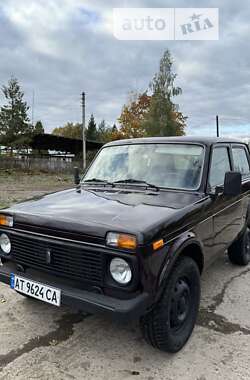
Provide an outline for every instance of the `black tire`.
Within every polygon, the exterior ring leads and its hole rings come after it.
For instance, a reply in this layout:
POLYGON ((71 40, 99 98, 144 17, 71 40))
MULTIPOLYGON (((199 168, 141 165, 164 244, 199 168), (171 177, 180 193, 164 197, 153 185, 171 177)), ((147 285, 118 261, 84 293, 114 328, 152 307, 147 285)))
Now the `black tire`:
POLYGON ((246 266, 250 261, 250 229, 246 228, 243 234, 229 247, 228 252, 228 256, 231 262, 234 264, 242 266, 246 266))
POLYGON ((248 206, 247 217, 247 226, 250 230, 250 202, 248 206))
POLYGON ((180 257, 172 269, 166 283, 165 290, 161 298, 152 311, 141 319, 141 327, 142 333, 146 341, 154 347, 164 351, 174 353, 180 350, 185 344, 189 338, 193 330, 198 314, 200 299, 200 273, 197 265, 194 260, 188 257, 180 257))

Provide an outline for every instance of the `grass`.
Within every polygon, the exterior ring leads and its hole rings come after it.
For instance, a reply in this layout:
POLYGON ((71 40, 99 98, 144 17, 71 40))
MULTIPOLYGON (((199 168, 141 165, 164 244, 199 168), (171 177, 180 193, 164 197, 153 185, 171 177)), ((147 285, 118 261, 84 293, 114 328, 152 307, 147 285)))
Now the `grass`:
POLYGON ((0 209, 3 208, 8 207, 11 205, 24 200, 47 193, 62 190, 68 188, 73 187, 73 179, 71 175, 59 174, 37 173, 25 172, 10 170, 0 170, 0 209))

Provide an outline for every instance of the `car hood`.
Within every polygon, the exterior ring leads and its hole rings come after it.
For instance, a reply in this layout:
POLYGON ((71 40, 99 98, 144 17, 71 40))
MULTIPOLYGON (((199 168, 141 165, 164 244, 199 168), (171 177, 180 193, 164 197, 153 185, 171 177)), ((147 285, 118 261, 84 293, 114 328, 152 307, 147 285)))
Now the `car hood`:
POLYGON ((178 219, 178 215, 183 214, 183 209, 196 202, 201 198, 201 194, 176 191, 163 191, 155 192, 122 190, 88 189, 78 190, 74 189, 64 191, 55 193, 38 198, 18 204, 4 211, 14 215, 14 223, 23 223, 27 225, 37 225, 41 227, 51 228, 97 236, 104 237, 107 231, 121 231, 141 235, 141 239, 145 242, 145 234, 150 232, 150 236, 159 226, 159 224, 165 224, 173 223, 178 219))

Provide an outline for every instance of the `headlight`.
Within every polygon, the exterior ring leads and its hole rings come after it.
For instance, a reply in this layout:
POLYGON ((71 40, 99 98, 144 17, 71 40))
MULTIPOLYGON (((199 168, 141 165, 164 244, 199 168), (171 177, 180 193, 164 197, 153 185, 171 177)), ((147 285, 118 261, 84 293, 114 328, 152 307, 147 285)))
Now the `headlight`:
POLYGON ((119 258, 115 258, 111 260, 110 265, 110 272, 113 279, 117 282, 122 285, 126 285, 131 281, 132 277, 132 273, 131 269, 129 265, 124 259, 119 258))
POLYGON ((136 236, 128 234, 118 233, 110 232, 107 234, 106 243, 107 245, 113 247, 115 247, 123 249, 129 249, 133 250, 136 248, 137 244, 136 236))
POLYGON ((13 227, 13 217, 2 214, 0 214, 0 225, 9 227, 13 227))
POLYGON ((1 250, 5 253, 3 254, 9 254, 11 251, 11 243, 9 237, 5 234, 1 234, 0 237, 0 246, 1 250))

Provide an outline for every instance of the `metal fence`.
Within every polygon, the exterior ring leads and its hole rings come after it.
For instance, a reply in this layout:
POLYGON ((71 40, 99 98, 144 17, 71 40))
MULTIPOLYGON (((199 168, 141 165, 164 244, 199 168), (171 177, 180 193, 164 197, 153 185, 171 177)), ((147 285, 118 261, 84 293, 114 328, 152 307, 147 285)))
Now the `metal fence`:
POLYGON ((69 161, 66 159, 45 158, 29 157, 20 158, 14 157, 0 157, 0 170, 13 170, 32 171, 37 172, 35 171, 50 173, 72 173, 75 166, 81 167, 81 163, 77 161, 69 161))

